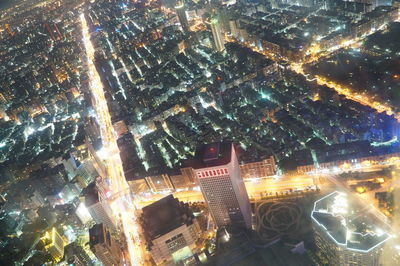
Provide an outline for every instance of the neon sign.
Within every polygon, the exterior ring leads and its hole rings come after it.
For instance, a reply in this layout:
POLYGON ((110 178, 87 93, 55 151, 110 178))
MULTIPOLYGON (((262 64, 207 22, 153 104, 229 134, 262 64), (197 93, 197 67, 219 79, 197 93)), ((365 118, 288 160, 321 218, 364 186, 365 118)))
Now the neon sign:
POLYGON ((222 169, 209 170, 201 171, 197 172, 197 177, 199 178, 203 178, 214 177, 219 176, 228 175, 229 173, 227 168, 220 168, 222 169))

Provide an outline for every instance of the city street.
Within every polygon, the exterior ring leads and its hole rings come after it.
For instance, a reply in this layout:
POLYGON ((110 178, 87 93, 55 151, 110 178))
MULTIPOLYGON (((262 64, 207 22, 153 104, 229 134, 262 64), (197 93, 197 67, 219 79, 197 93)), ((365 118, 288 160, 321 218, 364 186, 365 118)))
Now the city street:
POLYGON ((118 195, 111 204, 116 218, 120 217, 123 231, 127 242, 130 260, 131 265, 139 265, 143 264, 143 250, 140 244, 139 227, 136 221, 135 211, 131 203, 133 200, 128 192, 129 187, 125 179, 124 173, 117 143, 116 135, 113 128, 105 94, 100 78, 94 63, 95 50, 90 39, 90 34, 85 15, 83 14, 80 15, 84 46, 86 50, 87 64, 90 80, 89 88, 90 87, 93 99, 93 105, 95 108, 97 120, 100 126, 101 137, 103 142, 103 157, 107 170, 107 177, 109 180, 111 195, 109 196, 118 195), (132 206, 130 209, 126 207, 132 206))

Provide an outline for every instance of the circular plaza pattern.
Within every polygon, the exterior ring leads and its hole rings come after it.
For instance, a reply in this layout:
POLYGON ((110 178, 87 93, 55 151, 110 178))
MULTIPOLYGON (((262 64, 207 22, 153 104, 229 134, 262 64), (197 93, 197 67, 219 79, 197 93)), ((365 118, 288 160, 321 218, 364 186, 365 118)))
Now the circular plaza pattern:
POLYGON ((256 217, 257 221, 256 225, 256 229, 262 239, 267 240, 272 240, 278 237, 285 235, 289 235, 296 232, 299 229, 300 221, 302 214, 302 209, 299 205, 294 202, 279 202, 270 201, 264 202, 257 206, 256 211, 256 217))

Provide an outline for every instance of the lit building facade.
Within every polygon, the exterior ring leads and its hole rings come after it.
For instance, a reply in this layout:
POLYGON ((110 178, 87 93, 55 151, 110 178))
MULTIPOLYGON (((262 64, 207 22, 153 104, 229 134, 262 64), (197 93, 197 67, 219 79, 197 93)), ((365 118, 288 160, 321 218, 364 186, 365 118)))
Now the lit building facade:
POLYGON ((211 29, 214 43, 214 48, 218 51, 223 51, 225 48, 224 43, 225 45, 224 37, 221 25, 217 18, 212 18, 208 20, 207 19, 206 24, 208 24, 211 29))
POLYGON ((193 166, 194 172, 213 219, 218 227, 222 227, 230 224, 244 227, 251 228, 251 208, 247 192, 240 172, 240 168, 235 150, 233 144, 229 142, 215 143, 205 145, 199 149, 196 155, 196 161, 193 166))
POLYGON ((113 266, 120 265, 122 258, 122 253, 121 246, 116 240, 111 233, 109 229, 105 225, 101 224, 95 224, 89 231, 90 243, 89 241, 90 248, 94 255, 102 262, 104 266, 113 266))
POLYGON ((63 239, 61 235, 58 232, 54 226, 51 230, 47 231, 46 231, 45 235, 41 237, 41 240, 44 244, 45 249, 52 257, 54 261, 59 261, 64 255, 64 248, 65 244, 63 239))
POLYGON ((240 165, 241 174, 243 178, 243 179, 254 178, 259 178, 271 176, 275 175, 277 170, 274 158, 275 157, 271 156, 270 157, 261 161, 244 163, 240 165))
POLYGON ((85 187, 94 181, 95 177, 96 177, 99 175, 96 170, 94 166, 93 167, 93 162, 90 160, 88 160, 84 162, 77 168, 76 172, 77 176, 76 178, 78 182, 81 187, 85 187))
POLYGON ((197 252, 197 247, 196 243, 200 237, 202 233, 198 222, 189 208, 187 204, 180 202, 171 195, 170 195, 154 203, 143 208, 143 213, 140 220, 143 228, 148 249, 153 259, 157 265, 168 262, 178 262, 191 257, 197 252))
POLYGON ((318 249, 317 256, 323 264, 336 265, 367 265, 376 266, 380 265, 379 260, 383 244, 391 237, 383 228, 384 224, 379 224, 379 220, 375 219, 373 214, 366 212, 362 206, 357 206, 348 201, 346 194, 341 192, 333 192, 314 203, 314 209, 311 215, 313 222, 313 226, 315 233, 315 241, 318 249))
POLYGON ((115 228, 115 222, 112 213, 112 211, 107 201, 100 201, 99 193, 94 182, 84 189, 85 201, 85 206, 93 219, 97 224, 104 223, 107 227, 111 228, 115 228))

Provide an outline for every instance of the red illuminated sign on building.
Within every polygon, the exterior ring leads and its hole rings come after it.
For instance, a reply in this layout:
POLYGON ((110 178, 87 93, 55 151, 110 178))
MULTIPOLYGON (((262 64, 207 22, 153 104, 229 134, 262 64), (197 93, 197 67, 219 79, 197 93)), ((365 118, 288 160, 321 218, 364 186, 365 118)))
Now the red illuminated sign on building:
POLYGON ((197 172, 197 177, 200 178, 214 177, 219 176, 228 175, 229 173, 227 168, 222 168, 220 169, 211 170, 201 171, 197 172))

